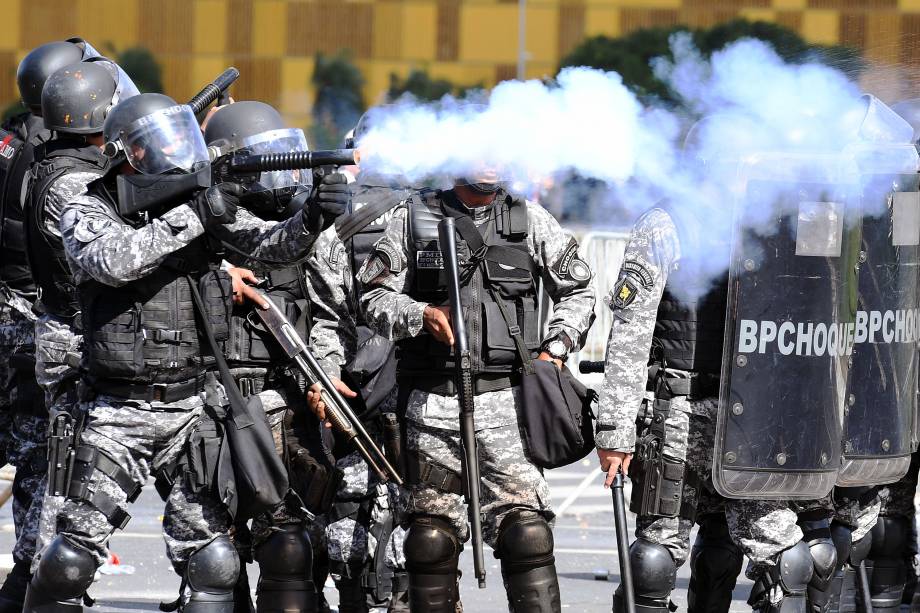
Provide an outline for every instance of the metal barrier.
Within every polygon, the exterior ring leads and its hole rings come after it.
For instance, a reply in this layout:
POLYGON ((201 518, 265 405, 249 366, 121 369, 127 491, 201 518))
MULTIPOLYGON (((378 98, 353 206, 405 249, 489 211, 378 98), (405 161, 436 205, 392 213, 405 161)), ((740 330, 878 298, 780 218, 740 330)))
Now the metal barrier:
POLYGON ((589 333, 584 346, 581 351, 573 355, 570 368, 577 369, 577 364, 581 361, 604 361, 607 341, 612 324, 612 314, 606 303, 606 298, 617 281, 629 232, 619 232, 589 231, 581 236, 579 253, 595 273, 593 283, 597 296, 597 302, 595 308, 596 319, 589 333))

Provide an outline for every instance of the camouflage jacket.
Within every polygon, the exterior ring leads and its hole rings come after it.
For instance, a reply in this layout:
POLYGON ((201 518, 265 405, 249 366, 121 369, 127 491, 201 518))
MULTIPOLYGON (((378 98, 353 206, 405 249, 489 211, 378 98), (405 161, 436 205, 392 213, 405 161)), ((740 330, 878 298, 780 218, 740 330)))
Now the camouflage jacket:
POLYGON ((635 420, 646 394, 648 374, 648 362, 659 304, 670 272, 675 269, 680 258, 680 244, 676 226, 670 215, 662 209, 654 208, 641 216, 634 225, 626 247, 618 281, 605 301, 614 314, 606 351, 604 380, 600 392, 598 420, 598 431, 595 437, 596 446, 603 449, 632 452, 636 438, 635 420))

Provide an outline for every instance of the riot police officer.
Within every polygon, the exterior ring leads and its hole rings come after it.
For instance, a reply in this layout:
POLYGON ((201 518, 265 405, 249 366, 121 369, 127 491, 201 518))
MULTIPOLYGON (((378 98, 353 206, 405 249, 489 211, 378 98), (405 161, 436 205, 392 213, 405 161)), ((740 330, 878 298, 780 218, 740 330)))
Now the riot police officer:
POLYGON ((36 297, 36 287, 29 269, 24 228, 24 192, 30 166, 37 157, 36 149, 52 136, 42 123, 41 93, 45 82, 59 67, 99 55, 90 45, 80 38, 41 45, 28 53, 18 66, 17 81, 22 101, 28 110, 7 120, 0 130, 3 150, 0 159, 0 324, 2 343, 0 350, 6 358, 0 365, 0 444, 5 460, 18 467, 14 483, 13 514, 18 542, 13 552, 14 566, 0 590, 0 610, 19 611, 24 596, 39 529, 46 450, 47 413, 35 377, 34 334, 34 315, 30 308, 36 297))
POLYGON ((510 606, 513 611, 560 611, 561 605, 554 561, 549 490, 541 470, 525 457, 515 408, 520 401, 519 367, 534 357, 562 364, 569 352, 579 348, 593 319, 594 293, 590 285, 591 271, 578 256, 578 243, 564 232, 548 212, 507 192, 490 170, 477 178, 458 180, 452 190, 420 192, 398 207, 357 277, 366 290, 361 298, 367 323, 380 335, 400 342, 398 369, 401 411, 405 414, 409 526, 404 546, 409 580, 410 611, 453 612, 459 603, 457 559, 469 533, 461 495, 458 409, 450 350, 453 338, 447 311, 444 278, 440 275, 437 224, 446 214, 469 220, 474 233, 459 236, 468 244, 487 244, 478 251, 483 266, 470 266, 461 291, 466 305, 475 384, 475 423, 482 478, 483 535, 499 559, 510 606), (545 337, 541 335, 536 304, 536 280, 541 278, 555 304, 545 337), (502 317, 502 310, 515 318, 513 322, 502 317))
MULTIPOLYGON (((339 592, 339 607, 342 613, 365 613, 370 603, 387 607, 391 613, 405 609, 407 579, 402 552, 405 531, 400 525, 403 505, 400 488, 392 483, 382 484, 356 451, 337 461, 344 477, 324 530, 330 569, 339 592)), ((411 194, 395 177, 380 176, 362 169, 359 163, 351 189, 351 206, 347 213, 336 220, 336 231, 346 250, 340 265, 347 276, 353 277, 370 254, 376 241, 381 237, 394 209, 411 194)), ((357 352, 346 368, 351 383, 357 386, 365 404, 372 428, 378 430, 380 446, 398 436, 395 344, 373 331, 359 311, 357 326, 357 352), (384 438, 381 425, 391 433, 384 438)), ((369 130, 375 110, 371 110, 363 115, 346 141, 346 147, 354 147, 369 130)), ((360 282, 351 281, 351 299, 357 305, 362 289, 360 282)))
POLYGON ((105 544, 115 528, 123 528, 130 519, 126 503, 135 500, 147 478, 185 453, 185 469, 159 490, 166 502, 163 528, 169 557, 176 572, 184 578, 178 606, 183 612, 233 612, 233 589, 241 564, 227 533, 232 519, 218 494, 202 450, 213 449, 218 430, 214 418, 226 403, 224 390, 212 373, 214 344, 227 338, 232 296, 230 276, 221 269, 213 245, 225 242, 258 257, 288 262, 305 256, 318 234, 302 211, 281 223, 267 223, 238 208, 239 187, 224 184, 208 188, 210 171, 205 143, 192 111, 161 94, 141 94, 121 102, 108 113, 103 126, 106 154, 113 158, 110 170, 64 208, 60 224, 66 255, 78 289, 84 338, 83 368, 86 388, 82 431, 72 440, 74 463, 66 473, 66 500, 57 518, 57 535, 41 553, 26 598, 25 611, 77 611, 97 568, 106 558, 105 544))
MULTIPOLYGON (((231 369, 244 396, 257 396, 265 410, 280 447, 278 452, 288 459, 288 467, 295 495, 282 507, 253 520, 253 555, 260 567, 257 607, 259 612, 317 610, 312 568, 311 533, 316 531, 311 515, 327 512, 338 482, 328 443, 316 418, 306 410, 302 385, 286 368, 283 352, 247 314, 248 309, 238 308, 233 312, 228 358, 231 369)), ((324 230, 314 245, 307 260, 281 264, 254 256, 240 260, 259 278, 267 295, 283 308, 301 336, 310 340, 313 350, 330 376, 339 378, 342 365, 354 352, 354 307, 344 283, 350 279, 342 273, 341 244, 330 227, 334 217, 327 215, 319 228, 324 230)), ((208 120, 204 137, 214 153, 221 157, 244 151, 257 154, 308 150, 302 130, 288 128, 279 113, 270 105, 256 101, 240 101, 217 109, 208 120)), ((306 206, 313 189, 312 170, 262 172, 255 183, 245 184, 240 206, 261 219, 276 222, 288 219, 306 206)), ((349 201, 345 177, 338 173, 330 173, 316 186, 314 202, 343 207, 349 201)))

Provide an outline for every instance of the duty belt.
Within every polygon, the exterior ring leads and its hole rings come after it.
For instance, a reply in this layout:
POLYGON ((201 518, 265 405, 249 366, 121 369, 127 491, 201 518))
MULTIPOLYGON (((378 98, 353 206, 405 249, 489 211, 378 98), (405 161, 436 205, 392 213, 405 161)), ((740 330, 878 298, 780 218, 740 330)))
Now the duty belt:
MULTIPOLYGON (((415 389, 444 396, 452 396, 457 394, 456 384, 452 376, 422 375, 407 374, 399 376, 399 385, 408 385, 410 389, 415 389)), ((507 389, 520 384, 520 374, 500 374, 484 373, 474 376, 474 391, 475 395, 507 389)))
POLYGON ((202 392, 204 388, 205 376, 203 374, 195 378, 185 381, 170 383, 136 384, 111 380, 101 380, 92 382, 92 388, 98 393, 109 395, 130 400, 140 400, 148 402, 158 402, 167 403, 174 402, 188 398, 202 392))
POLYGON ((719 395, 720 376, 706 373, 691 373, 691 377, 674 377, 662 372, 661 367, 653 365, 648 368, 649 375, 647 389, 654 392, 657 398, 668 400, 675 397, 685 396, 692 400, 707 398, 719 395))

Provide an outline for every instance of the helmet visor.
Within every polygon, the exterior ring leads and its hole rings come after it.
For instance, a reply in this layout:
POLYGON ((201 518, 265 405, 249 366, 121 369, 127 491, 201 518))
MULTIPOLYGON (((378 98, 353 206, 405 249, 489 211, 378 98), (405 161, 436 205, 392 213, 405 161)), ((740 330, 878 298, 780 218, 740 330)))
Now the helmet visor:
POLYGON ((194 170, 199 164, 207 164, 209 160, 206 144, 196 119, 190 108, 185 105, 178 105, 153 112, 138 119, 127 128, 121 138, 121 142, 129 162, 141 174, 161 174, 176 170, 187 172, 194 170))
MULTIPOLYGON (((261 154, 284 153, 295 151, 308 151, 309 147, 303 131, 299 129, 279 129, 264 132, 244 138, 239 148, 246 148, 253 154, 261 154)), ((312 187, 312 172, 305 170, 297 170, 262 172, 258 182, 252 186, 251 191, 271 190, 297 186, 302 187, 312 187)))
POLYGON ((105 57, 99 56, 84 61, 95 63, 102 66, 112 74, 112 77, 116 84, 115 92, 112 101, 112 106, 126 99, 140 94, 138 88, 128 74, 116 63, 105 57))

